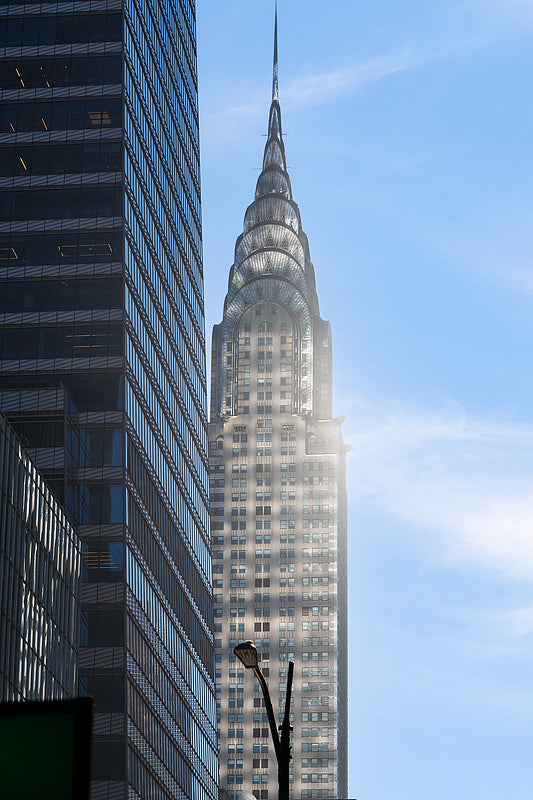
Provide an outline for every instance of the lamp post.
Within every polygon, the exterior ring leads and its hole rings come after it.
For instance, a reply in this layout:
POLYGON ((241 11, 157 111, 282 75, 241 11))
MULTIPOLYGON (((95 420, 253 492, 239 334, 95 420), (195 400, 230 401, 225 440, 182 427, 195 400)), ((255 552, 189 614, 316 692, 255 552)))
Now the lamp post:
POLYGON ((294 666, 294 662, 289 662, 286 691, 285 712, 283 722, 280 727, 281 735, 278 731, 268 688, 265 678, 259 666, 257 650, 253 642, 249 640, 236 646, 233 651, 247 669, 252 669, 261 686, 264 698, 278 766, 279 800, 289 800, 289 768, 291 756, 290 751, 290 734, 291 730, 290 719, 290 706, 294 666))

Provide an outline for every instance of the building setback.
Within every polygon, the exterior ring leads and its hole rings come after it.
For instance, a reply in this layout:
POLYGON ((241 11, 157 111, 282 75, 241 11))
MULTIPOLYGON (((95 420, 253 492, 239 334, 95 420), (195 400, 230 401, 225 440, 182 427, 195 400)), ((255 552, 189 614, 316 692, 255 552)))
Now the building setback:
POLYGON ((35 4, 7 1, 0 9, 0 404, 52 488, 67 510, 84 545, 80 648, 80 690, 95 696, 92 798, 99 800, 190 798, 208 800, 217 794, 211 567, 208 529, 206 384, 200 210, 195 15, 193 0, 103 0, 35 4))
POLYGON ((346 522, 345 455, 340 418, 332 419, 331 336, 329 323, 320 318, 312 261, 286 168, 277 79, 277 47, 275 43, 273 92, 263 164, 254 199, 244 215, 244 231, 237 240, 222 322, 213 329, 211 419, 209 427, 210 495, 215 613, 216 675, 220 756, 220 785, 235 799, 239 790, 253 791, 257 798, 277 798, 277 766, 261 691, 233 654, 234 645, 246 639, 254 639, 280 720, 284 710, 288 661, 294 660, 292 798, 345 798, 347 791, 346 735, 346 522))
POLYGON ((77 652, 79 631, 79 599, 81 568, 81 544, 66 516, 35 467, 6 418, 0 412, 0 702, 23 700, 53 700, 77 696, 78 690, 77 652))

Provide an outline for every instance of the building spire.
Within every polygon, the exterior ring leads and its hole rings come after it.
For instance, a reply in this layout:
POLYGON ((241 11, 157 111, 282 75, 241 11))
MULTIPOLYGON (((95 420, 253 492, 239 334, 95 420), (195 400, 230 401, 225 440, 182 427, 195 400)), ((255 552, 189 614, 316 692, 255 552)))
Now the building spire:
POLYGON ((273 66, 273 74, 272 97, 273 101, 278 99, 278 53, 277 30, 277 0, 276 0, 275 7, 274 43, 273 66))

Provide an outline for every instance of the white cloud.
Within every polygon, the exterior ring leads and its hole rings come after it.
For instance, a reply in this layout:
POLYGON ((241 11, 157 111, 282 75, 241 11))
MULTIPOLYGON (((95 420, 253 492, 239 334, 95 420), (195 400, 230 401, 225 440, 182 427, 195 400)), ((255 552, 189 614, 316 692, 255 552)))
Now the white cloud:
POLYGON ((532 0, 473 0, 472 7, 480 17, 500 23, 522 24, 533 22, 533 4, 532 0))
POLYGON ((435 55, 430 58, 416 54, 405 48, 402 52, 373 59, 365 63, 354 65, 340 70, 311 74, 294 78, 283 92, 283 103, 289 106, 306 107, 318 105, 340 95, 350 94, 361 89, 367 84, 394 74, 415 68, 434 59, 435 55))
POLYGON ((495 240, 487 242, 487 235, 484 240, 460 243, 456 238, 454 252, 451 240, 444 248, 454 259, 457 263, 468 264, 478 274, 484 275, 489 279, 515 292, 527 295, 533 295, 533 241, 529 233, 522 237, 517 233, 515 240, 506 248, 504 243, 495 240))
MULTIPOLYGON (((283 85, 280 99, 284 109, 313 107, 329 101, 340 96, 352 94, 362 89, 365 85, 404 71, 411 70, 442 57, 446 51, 423 54, 406 48, 397 53, 387 55, 337 70, 317 72, 298 76, 283 85)), ((245 120, 263 119, 268 102, 268 95, 263 92, 252 97, 248 102, 236 105, 225 105, 218 111, 203 113, 202 118, 203 136, 209 135, 208 129, 216 130, 218 137, 225 128, 240 129, 245 120)))
POLYGON ((418 413, 404 410, 380 409, 381 422, 374 411, 362 405, 351 410, 351 419, 359 421, 346 437, 353 448, 349 490, 352 506, 394 515, 412 525, 415 536, 427 535, 426 542, 439 559, 478 565, 505 575, 521 578, 533 577, 533 426, 508 424, 496 421, 471 419, 455 406, 439 412, 418 413))
POLYGON ((494 625, 500 632, 504 632, 513 637, 520 638, 533 634, 533 603, 523 607, 505 610, 497 612, 493 618, 494 625))
MULTIPOLYGON (((472 214, 465 229, 464 221, 459 222, 449 221, 443 229, 432 228, 430 220, 424 229, 427 244, 463 268, 468 265, 474 272, 511 289, 527 295, 533 295, 533 209, 528 198, 524 198, 523 202, 502 201, 501 196, 491 205, 491 198, 485 199, 472 192, 470 206, 478 209, 479 216, 472 214)), ((458 186, 458 191, 468 192, 468 187, 458 186)), ((417 235, 422 235, 418 226, 417 235)))

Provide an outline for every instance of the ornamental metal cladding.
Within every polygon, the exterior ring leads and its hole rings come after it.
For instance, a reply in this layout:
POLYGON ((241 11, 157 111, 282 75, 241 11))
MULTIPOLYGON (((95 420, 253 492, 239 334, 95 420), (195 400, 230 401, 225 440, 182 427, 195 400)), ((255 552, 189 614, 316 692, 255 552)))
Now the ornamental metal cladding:
POLYGON ((275 43, 273 88, 263 165, 253 201, 245 212, 243 233, 237 239, 222 322, 213 329, 211 417, 209 428, 210 493, 215 619, 217 715, 220 749, 220 784, 234 800, 240 790, 252 790, 256 798, 277 798, 277 766, 261 691, 234 656, 233 649, 238 642, 254 639, 281 723, 284 710, 288 661, 295 660, 292 725, 291 798, 335 798, 347 795, 346 626, 346 519, 345 452, 341 431, 342 418, 332 419, 331 336, 329 323, 320 318, 313 266, 286 167, 277 81, 277 47, 275 43))
POLYGON ((201 241, 195 22, 194 3, 189 0, 100 0, 62 4, 4 2, 0 8, 0 325, 0 406, 19 434, 58 500, 62 503, 83 542, 82 606, 79 660, 80 691, 95 696, 92 798, 214 798, 218 793, 213 662, 211 565, 208 529, 205 351, 201 241))

